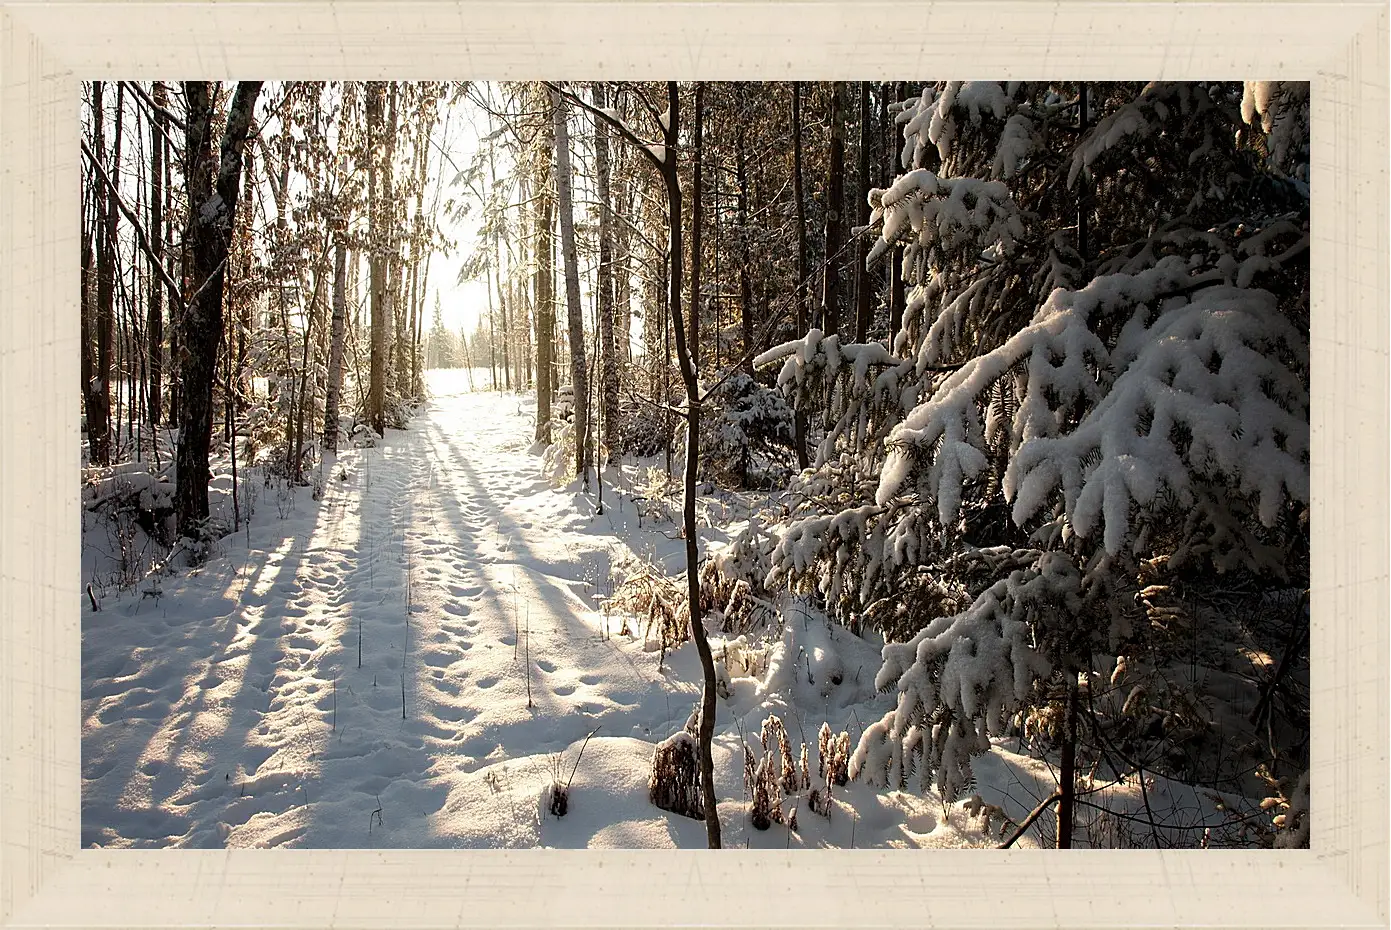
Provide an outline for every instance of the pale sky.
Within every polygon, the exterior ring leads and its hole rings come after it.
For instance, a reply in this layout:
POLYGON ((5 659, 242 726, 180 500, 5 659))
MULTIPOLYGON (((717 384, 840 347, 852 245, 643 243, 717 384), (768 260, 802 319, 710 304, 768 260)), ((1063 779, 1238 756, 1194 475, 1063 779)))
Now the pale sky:
MULTIPOLYGON (((451 253, 438 253, 431 259, 423 330, 428 331, 433 317, 436 295, 440 298, 443 323, 456 334, 465 325, 470 337, 489 308, 486 280, 458 284, 457 275, 466 257, 476 245, 478 209, 475 202, 471 217, 461 220, 445 214, 441 205, 440 225, 446 236, 458 244, 451 253)), ((486 119, 472 104, 463 101, 443 113, 435 133, 437 144, 449 157, 443 158, 436 149, 442 184, 440 198, 442 204, 451 197, 461 199, 468 196, 462 188, 451 184, 458 170, 466 167, 478 151, 480 134, 474 120, 486 119)))

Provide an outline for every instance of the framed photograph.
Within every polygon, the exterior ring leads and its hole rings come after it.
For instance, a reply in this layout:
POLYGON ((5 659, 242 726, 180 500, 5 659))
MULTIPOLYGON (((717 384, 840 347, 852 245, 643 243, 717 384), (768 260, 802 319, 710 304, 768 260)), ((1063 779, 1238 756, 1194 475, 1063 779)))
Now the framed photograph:
POLYGON ((296 926, 1385 926, 1387 921, 1388 495, 1388 11, 1384 3, 371 2, 194 3, 0 0, 0 926, 296 926))

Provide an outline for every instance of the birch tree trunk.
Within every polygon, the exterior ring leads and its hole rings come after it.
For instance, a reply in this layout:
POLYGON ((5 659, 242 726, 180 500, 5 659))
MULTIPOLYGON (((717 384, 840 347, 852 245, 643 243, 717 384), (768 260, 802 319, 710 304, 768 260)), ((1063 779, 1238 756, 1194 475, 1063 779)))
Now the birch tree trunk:
MULTIPOLYGON (((530 254, 535 248, 532 237, 528 236, 523 230, 518 238, 519 246, 518 275, 512 280, 509 304, 511 308, 511 327, 506 331, 509 342, 515 338, 513 353, 516 365, 515 384, 518 389, 524 390, 532 388, 534 381, 532 342, 532 322, 535 316, 534 292, 529 289, 524 278, 524 269, 529 268, 530 254), (533 305, 529 309, 528 302, 529 297, 533 305)), ((519 178, 519 195, 521 204, 530 201, 529 184, 526 175, 519 178)), ((536 216, 537 208, 533 206, 532 217, 536 216)))
POLYGON ((336 235, 334 263, 334 276, 329 360, 325 403, 324 446, 328 452, 337 452, 344 330, 346 319, 346 294, 347 246, 341 229, 336 235))
MULTIPOLYGON (((612 185, 612 202, 617 208, 610 211, 610 216, 623 218, 613 223, 613 248, 612 273, 615 310, 615 347, 618 360, 625 364, 631 363, 632 315, 632 266, 630 222, 635 218, 635 211, 632 207, 632 182, 625 165, 620 162, 617 166, 617 182, 612 185)), ((621 380, 621 373, 616 369, 615 378, 621 380)), ((615 416, 615 430, 618 424, 615 416)))
POLYGON ((568 127, 568 105, 558 91, 552 91, 552 101, 555 142, 555 168, 561 232, 563 268, 566 292, 574 417, 573 421, 576 453, 576 474, 584 477, 587 484, 590 459, 588 420, 589 395, 578 268, 574 227, 572 179, 568 127))
POLYGON ((388 251, 387 275, 388 317, 392 322, 393 334, 390 355, 393 365, 391 374, 397 399, 409 396, 409 366, 404 356, 408 348, 405 325, 406 308, 403 292, 404 273, 402 257, 401 229, 398 220, 397 206, 398 192, 394 174, 394 164, 398 126, 399 98, 400 82, 392 82, 387 120, 384 174, 388 251))
POLYGON ((553 144, 549 127, 543 127, 539 143, 542 154, 538 159, 538 177, 536 187, 536 231, 537 267, 535 281, 535 322, 537 405, 536 439, 547 444, 551 441, 550 424, 551 415, 554 319, 552 245, 551 231, 553 202, 551 198, 550 157, 547 151, 553 144))
POLYGON ((381 436, 385 430, 386 324, 387 319, 385 261, 386 242, 385 205, 378 189, 378 168, 383 137, 383 88, 381 82, 368 82, 366 108, 368 143, 369 273, 370 331, 370 357, 367 414, 371 427, 381 436))
MULTIPOLYGON (((598 304, 599 346, 602 390, 601 399, 601 446, 610 450, 615 447, 619 386, 614 337, 614 286, 612 241, 613 235, 613 222, 610 180, 610 157, 607 122, 596 117, 594 121, 595 164, 600 205, 599 228, 598 304)), ((592 86, 594 105, 601 109, 608 106, 604 82, 595 82, 592 86)), ((602 453, 598 458, 602 466, 602 453)))
MULTIPOLYGON (((336 453, 338 447, 344 343, 345 332, 347 327, 348 253, 347 233, 351 223, 351 204, 345 199, 341 200, 332 219, 334 239, 334 274, 332 290, 327 379, 325 391, 325 404, 323 442, 326 451, 336 453)), ((347 170, 350 138, 347 124, 349 111, 348 88, 345 84, 341 107, 337 157, 340 170, 347 170)))

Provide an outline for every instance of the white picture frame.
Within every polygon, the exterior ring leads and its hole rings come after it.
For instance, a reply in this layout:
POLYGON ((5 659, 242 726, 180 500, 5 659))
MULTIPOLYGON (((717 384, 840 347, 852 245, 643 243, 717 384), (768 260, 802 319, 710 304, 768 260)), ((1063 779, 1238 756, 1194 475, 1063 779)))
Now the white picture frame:
POLYGON ((758 925, 763 926, 1386 926, 1388 918, 1388 318, 1388 11, 1385 3, 733 2, 312 3, 0 2, 0 926, 280 926, 313 927, 758 925), (1312 850, 1263 852, 817 851, 117 851, 80 849, 78 478, 78 357, 79 81, 118 78, 392 78, 928 79, 975 76, 998 78, 1281 78, 1312 81, 1313 294, 1312 850))

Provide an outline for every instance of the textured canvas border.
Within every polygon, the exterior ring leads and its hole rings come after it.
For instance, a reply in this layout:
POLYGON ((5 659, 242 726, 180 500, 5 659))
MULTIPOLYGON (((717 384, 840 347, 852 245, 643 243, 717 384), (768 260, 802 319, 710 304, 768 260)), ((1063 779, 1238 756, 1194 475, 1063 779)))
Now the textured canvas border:
POLYGON ((1385 926, 1388 919, 1388 406, 1388 13, 1384 3, 769 2, 271 3, 0 2, 0 924, 7 926, 656 926, 669 925, 1236 926, 1385 926), (1286 853, 956 851, 656 852, 79 851, 78 290, 78 81, 99 78, 546 78, 776 79, 1011 78, 1287 78, 1313 81, 1313 850, 1286 853))

